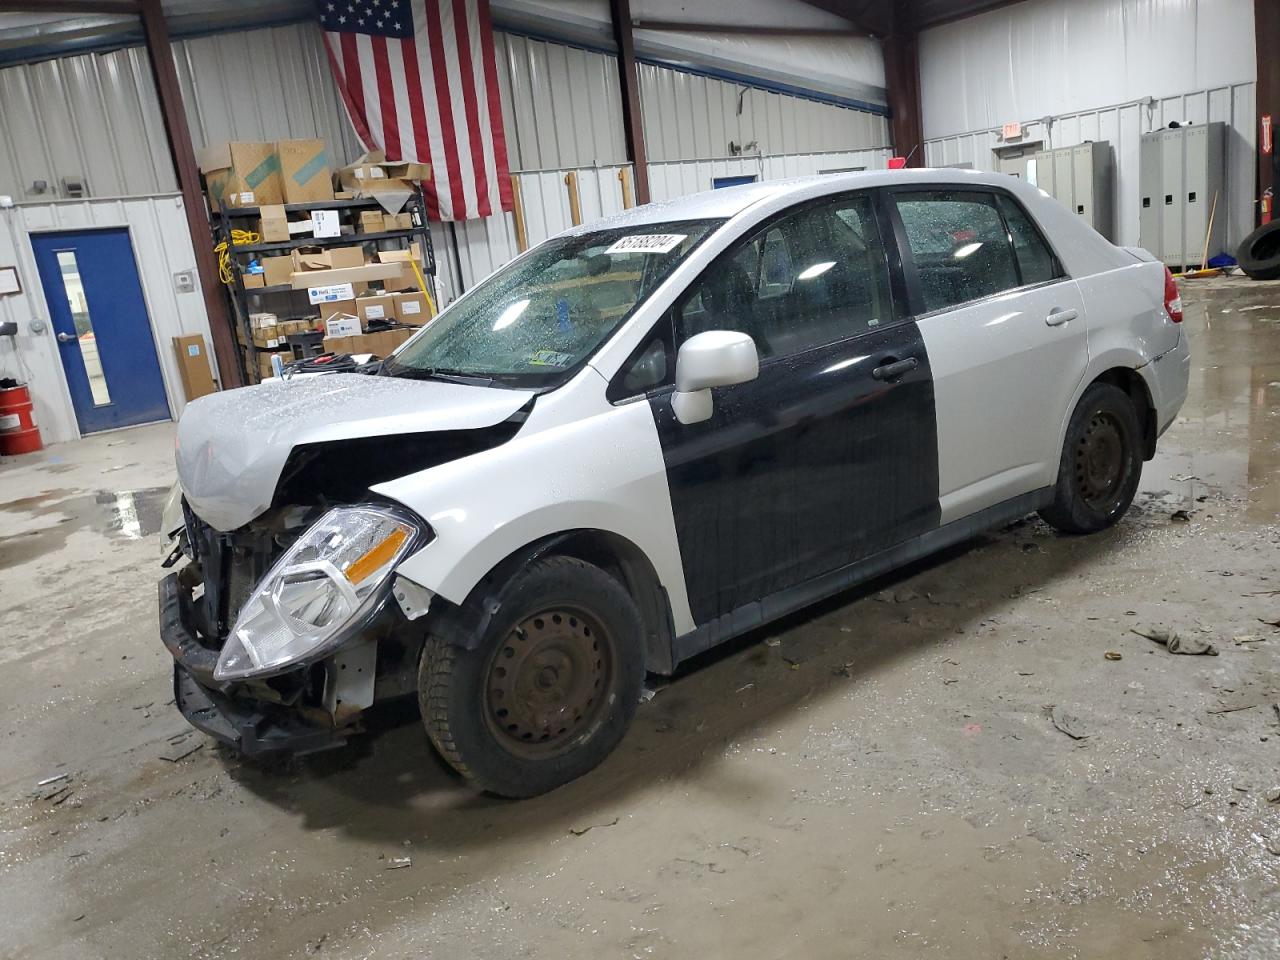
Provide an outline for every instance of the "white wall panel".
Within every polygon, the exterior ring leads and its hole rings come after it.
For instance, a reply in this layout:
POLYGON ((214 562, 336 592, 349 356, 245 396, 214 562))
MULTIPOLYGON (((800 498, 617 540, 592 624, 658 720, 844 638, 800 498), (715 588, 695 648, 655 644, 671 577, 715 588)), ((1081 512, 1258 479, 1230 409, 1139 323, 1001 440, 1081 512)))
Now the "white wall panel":
POLYGON ((1019 121, 1096 109, 1102 106, 1187 91, 1229 87, 1256 80, 1252 0, 1033 0, 923 31, 919 42, 924 137, 934 139, 1019 121))
POLYGON ((151 195, 177 189, 161 118, 145 54, 139 47, 102 54, 77 56, 0 69, 0 193, 12 196, 16 202, 58 199, 63 177, 82 178, 92 196, 151 195), (31 188, 36 179, 48 182, 51 191, 40 195, 31 188))
MULTIPOLYGON (((90 197, 141 196, 176 191, 176 182, 145 49, 133 47, 101 54, 87 54, 0 69, 0 191, 19 202, 61 199, 60 180, 71 175, 85 179, 90 197), (34 180, 45 179, 57 192, 39 196, 29 189, 34 180)), ((195 148, 230 139, 267 140, 295 137, 325 139, 336 151, 338 162, 355 158, 360 148, 343 112, 317 29, 309 22, 278 27, 224 34, 175 42, 174 53, 195 148)))
POLYGON ((211 364, 213 359, 208 321, 198 281, 193 293, 176 293, 172 274, 182 271, 195 272, 195 260, 180 195, 120 200, 70 201, 0 209, 0 263, 17 265, 24 293, 0 298, 0 320, 16 320, 20 330, 15 342, 25 370, 6 339, 0 340, 0 372, 30 381, 38 423, 46 444, 75 439, 79 434, 29 237, 33 232, 101 227, 128 227, 171 410, 178 417, 185 403, 172 342, 174 336, 203 334, 211 364), (45 331, 33 334, 29 323, 34 319, 45 321, 45 331))
POLYGON ((498 32, 495 47, 510 165, 513 170, 536 170, 624 162, 626 154, 616 58, 609 55, 498 32))
POLYGON ((743 146, 755 140, 759 152, 766 154, 789 154, 885 147, 890 142, 887 118, 872 113, 787 95, 643 63, 639 67, 645 145, 650 162, 721 157, 730 154, 729 142, 743 146))
POLYGON ((884 169, 892 152, 887 148, 865 150, 755 157, 740 157, 653 163, 649 165, 651 196, 654 202, 712 189, 714 178, 721 177, 755 175, 762 181, 808 176, 829 172, 840 172, 858 169, 884 169))
MULTIPOLYGON (((1254 220, 1255 158, 1255 84, 1243 83, 1158 99, 1153 105, 1132 103, 1055 117, 1050 125, 1041 120, 1023 125, 1023 141, 1043 140, 1048 147, 1064 147, 1091 140, 1108 140, 1113 147, 1116 171, 1115 196, 1116 243, 1136 246, 1139 241, 1139 150, 1141 134, 1167 126, 1173 120, 1198 122, 1221 121, 1227 124, 1226 195, 1219 203, 1219 215, 1226 215, 1228 252, 1234 253, 1235 246, 1252 230, 1254 220)), ((930 166, 968 165, 981 170, 995 170, 995 148, 1001 145, 995 128, 925 141, 925 162, 930 166)))
POLYGON ((334 153, 330 164, 343 164, 358 157, 361 148, 345 115, 318 28, 311 21, 270 28, 219 34, 175 42, 174 53, 195 148, 230 140, 274 140, 292 138, 324 138, 334 153))

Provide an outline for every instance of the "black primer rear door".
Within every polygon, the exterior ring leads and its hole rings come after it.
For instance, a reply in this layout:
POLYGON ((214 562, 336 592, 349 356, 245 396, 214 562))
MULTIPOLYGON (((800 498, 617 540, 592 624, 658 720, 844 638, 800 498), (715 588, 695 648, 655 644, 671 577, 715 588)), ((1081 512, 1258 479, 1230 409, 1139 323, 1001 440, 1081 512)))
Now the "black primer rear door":
POLYGON ((928 356, 915 322, 896 320, 885 247, 881 243, 875 199, 864 192, 805 205, 768 224, 717 259, 674 308, 676 342, 708 329, 737 329, 752 335, 762 356, 759 378, 746 384, 713 390, 715 411, 708 422, 684 426, 673 416, 668 389, 650 395, 665 460, 693 620, 701 627, 732 613, 734 626, 750 625, 754 601, 799 585, 935 527, 938 519, 938 473, 934 402, 928 356))

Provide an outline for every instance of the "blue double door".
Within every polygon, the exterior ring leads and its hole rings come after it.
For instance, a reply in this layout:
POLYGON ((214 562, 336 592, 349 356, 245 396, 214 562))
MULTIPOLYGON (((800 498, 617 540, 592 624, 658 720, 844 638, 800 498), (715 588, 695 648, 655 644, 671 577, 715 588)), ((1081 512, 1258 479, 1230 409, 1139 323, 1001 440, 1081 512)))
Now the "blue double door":
POLYGON ((80 431, 88 433, 171 418, 152 329, 127 228, 32 234, 31 238, 37 266, 80 431))

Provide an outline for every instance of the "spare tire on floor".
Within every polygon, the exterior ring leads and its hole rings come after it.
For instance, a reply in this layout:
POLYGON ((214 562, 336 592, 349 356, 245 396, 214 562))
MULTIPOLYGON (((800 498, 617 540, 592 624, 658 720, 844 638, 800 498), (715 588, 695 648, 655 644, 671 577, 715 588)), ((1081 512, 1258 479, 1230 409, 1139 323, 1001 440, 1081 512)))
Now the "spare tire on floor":
POLYGON ((1237 260, 1239 265, 1250 278, 1257 280, 1269 280, 1280 279, 1280 220, 1261 226, 1247 237, 1241 244, 1237 252, 1237 260))

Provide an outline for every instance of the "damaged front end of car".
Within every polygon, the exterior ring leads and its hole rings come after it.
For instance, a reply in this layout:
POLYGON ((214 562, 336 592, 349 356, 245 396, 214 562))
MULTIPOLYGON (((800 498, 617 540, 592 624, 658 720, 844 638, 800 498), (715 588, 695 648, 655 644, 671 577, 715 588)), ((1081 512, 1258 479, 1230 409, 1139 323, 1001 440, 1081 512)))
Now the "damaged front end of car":
POLYGON ((281 750, 303 753, 338 745, 359 729, 360 716, 375 701, 413 692, 421 640, 406 628, 409 616, 392 597, 395 564, 430 540, 431 534, 423 522, 394 504, 370 502, 326 509, 291 507, 273 509, 231 533, 216 532, 183 503, 183 522, 168 562, 186 561, 160 582, 160 638, 175 660, 174 697, 180 712, 197 728, 247 754, 281 750))
POLYGON ((189 404, 178 425, 176 461, 179 482, 162 523, 169 574, 160 581, 160 637, 174 659, 175 704, 192 725, 248 754, 279 750, 308 752, 339 744, 359 730, 363 712, 375 702, 414 693, 430 591, 399 576, 397 566, 414 552, 439 545, 425 519, 373 488, 502 445, 518 432, 532 404, 532 394, 442 382, 334 374, 216 393, 189 404))

